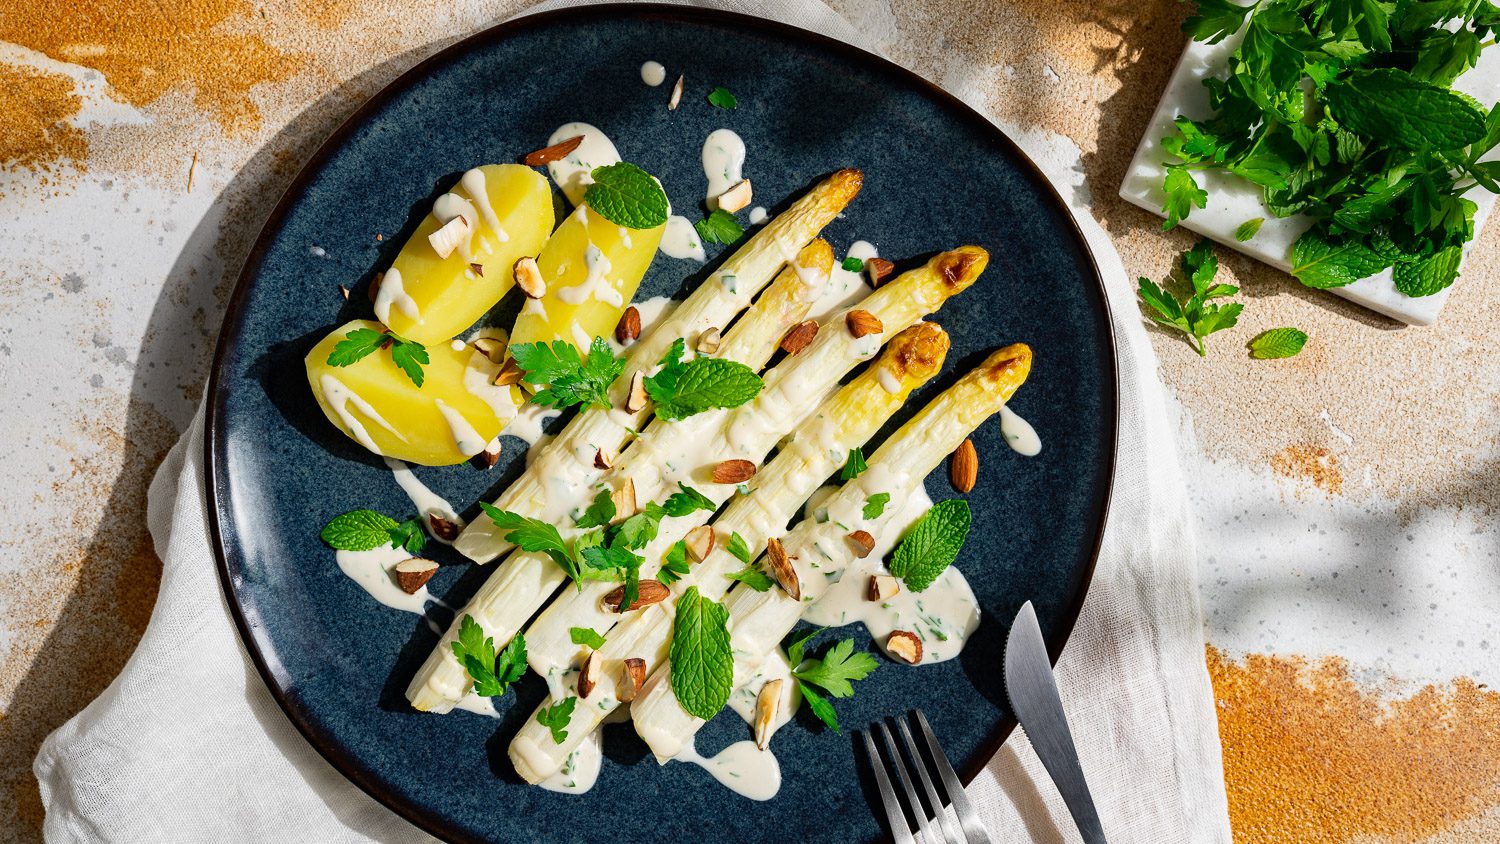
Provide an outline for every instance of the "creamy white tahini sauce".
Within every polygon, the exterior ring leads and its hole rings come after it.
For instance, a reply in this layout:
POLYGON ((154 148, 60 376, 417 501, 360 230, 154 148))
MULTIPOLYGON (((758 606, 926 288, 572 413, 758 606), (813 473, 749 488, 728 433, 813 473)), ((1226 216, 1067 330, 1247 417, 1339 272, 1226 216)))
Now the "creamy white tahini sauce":
POLYGON ((474 168, 465 172, 460 180, 460 185, 469 196, 473 203, 477 207, 484 222, 491 230, 499 242, 503 243, 509 240, 508 233, 501 225, 491 203, 487 192, 486 179, 482 170, 474 168))
POLYGON ((581 794, 590 791, 597 780, 602 764, 602 729, 595 729, 567 758, 560 770, 537 783, 541 788, 559 793, 581 794))
POLYGON ((443 497, 435 493, 419 480, 407 464, 394 458, 386 457, 384 462, 392 472, 397 484, 406 494, 419 514, 425 519, 428 515, 436 515, 457 525, 462 529, 464 523, 450 503, 443 497))
MULTIPOLYGON (((809 318, 821 320, 836 311, 852 305, 868 296, 872 291, 863 273, 842 269, 842 259, 835 257, 824 294, 814 301, 809 311, 809 318)), ((859 240, 851 244, 845 256, 865 261, 878 256, 878 250, 869 241, 859 240)))
POLYGON ((419 307, 413 298, 408 295, 404 289, 402 276, 399 270, 393 267, 385 272, 379 284, 374 304, 374 312, 378 320, 385 324, 389 324, 390 310, 393 304, 409 317, 415 320, 422 321, 419 307))
POLYGON ((487 442, 462 414, 448 405, 440 399, 436 399, 435 404, 446 422, 457 450, 466 457, 471 457, 483 451, 487 442))
POLYGON ((465 263, 473 260, 473 240, 478 230, 479 214, 473 202, 449 191, 443 194, 434 202, 433 213, 440 223, 445 224, 461 216, 468 223, 468 237, 458 242, 458 251, 465 263))
POLYGON ((645 61, 640 68, 640 77, 645 84, 652 87, 656 87, 662 84, 665 78, 665 69, 663 65, 655 61, 645 61))
POLYGON ((649 332, 663 319, 670 315, 680 302, 667 296, 656 296, 634 304, 640 316, 643 337, 649 332))
POLYGON ((572 137, 582 135, 584 139, 574 151, 564 158, 548 164, 549 174, 574 206, 581 204, 585 192, 592 181, 591 172, 598 167, 618 163, 621 159, 613 143, 597 128, 585 122, 569 122, 557 128, 549 138, 548 144, 552 145, 572 137))
POLYGON ((1001 430, 1003 438, 1013 451, 1028 457, 1035 456, 1040 453, 1042 446, 1041 440, 1033 427, 1023 418, 1016 414, 1006 406, 1002 406, 1000 414, 1001 430))
POLYGON ((700 766, 724 786, 746 798, 758 801, 769 800, 779 792, 781 777, 779 763, 773 752, 760 750, 752 740, 743 740, 727 747, 712 757, 703 757, 697 751, 694 743, 690 743, 672 760, 691 763, 700 766))
POLYGON ((710 208, 717 208, 716 198, 743 179, 742 170, 746 155, 746 146, 738 134, 729 129, 717 129, 710 133, 703 144, 701 156, 704 173, 708 183, 706 196, 710 208))
POLYGON ((546 424, 560 415, 562 411, 533 403, 528 401, 519 407, 510 425, 503 433, 521 439, 534 449, 541 443, 545 435, 543 429, 546 424))
POLYGON ((425 585, 413 594, 408 594, 399 588, 392 573, 395 565, 413 556, 403 549, 387 545, 366 551, 336 551, 336 560, 341 571, 381 604, 396 609, 421 615, 425 613, 425 604, 432 599, 425 585))
POLYGON ((692 222, 680 215, 670 215, 658 247, 661 252, 674 259, 691 259, 701 262, 706 261, 706 252, 692 222))
POLYGON ((348 409, 351 405, 363 415, 403 442, 407 440, 368 403, 331 374, 324 373, 320 378, 319 385, 323 398, 360 444, 375 454, 382 454, 365 427, 348 409))
POLYGON ((749 221, 752 225, 757 225, 765 221, 768 215, 766 209, 760 206, 756 206, 751 209, 748 217, 749 221))
POLYGON ((479 695, 471 690, 455 704, 453 708, 498 719, 500 715, 495 708, 491 698, 479 695))

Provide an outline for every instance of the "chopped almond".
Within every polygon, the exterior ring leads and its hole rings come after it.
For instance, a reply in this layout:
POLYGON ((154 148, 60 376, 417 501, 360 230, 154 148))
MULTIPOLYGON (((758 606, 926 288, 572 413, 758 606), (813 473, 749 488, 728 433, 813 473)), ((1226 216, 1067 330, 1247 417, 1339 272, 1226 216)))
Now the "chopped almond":
POLYGON ((439 258, 444 259, 448 258, 460 244, 467 242, 471 232, 470 224, 464 216, 460 215, 449 220, 438 229, 428 236, 429 242, 439 258))
POLYGON ((493 363, 504 363, 507 348, 505 343, 498 338, 490 337, 478 337, 473 342, 474 348, 483 354, 493 363))
POLYGON ((522 161, 528 166, 543 166, 550 163, 561 160, 580 146, 584 139, 584 135, 579 135, 564 140, 556 144, 529 152, 522 161))
POLYGON ((428 525, 434 537, 446 542, 451 542, 455 540, 460 532, 461 525, 436 513, 428 513, 427 518, 428 525))
POLYGON ((671 93, 668 105, 669 110, 676 110, 680 102, 684 88, 685 76, 680 75, 675 83, 671 93))
POLYGON ((669 593, 668 587, 653 578, 639 581, 638 590, 638 595, 635 601, 628 606, 621 608, 624 598, 624 585, 618 587, 607 594, 603 599, 604 605, 613 612, 626 612, 659 603, 668 597, 669 593))
POLYGON ((718 208, 728 213, 734 213, 748 206, 752 198, 752 187, 749 179, 742 179, 719 196, 717 200, 718 208))
POLYGON ((873 550, 875 543, 873 536, 869 532, 862 530, 857 530, 850 533, 846 537, 854 548, 856 556, 862 559, 867 557, 873 550))
POLYGON ((713 482, 719 484, 738 484, 750 480, 756 473, 756 465, 750 461, 742 459, 730 459, 718 463, 712 470, 711 477, 713 482))
POLYGON ((792 327, 783 337, 779 345, 781 349, 790 355, 795 355, 807 347, 816 336, 819 330, 819 324, 814 320, 807 320, 792 327))
POLYGON ((577 692, 580 699, 588 698, 597 684, 599 669, 597 653, 591 651, 581 666, 577 682, 577 692))
POLYGON ((633 305, 626 308, 615 328, 614 336, 619 344, 625 345, 639 338, 642 329, 640 315, 638 309, 633 305))
POLYGON ((894 271, 894 264, 888 260, 876 257, 866 260, 864 267, 867 273, 871 286, 878 289, 891 275, 894 271))
POLYGON ((793 600, 801 600, 800 580, 791 562, 794 558, 787 555, 783 546, 779 539, 773 537, 767 540, 767 557, 772 575, 777 582, 793 600))
POLYGON ((691 554, 695 561, 701 561, 705 559, 713 552, 716 542, 716 537, 713 527, 709 525, 701 525, 689 531, 684 540, 687 551, 691 554))
POLYGON ((438 564, 434 561, 422 558, 412 558, 397 563, 393 571, 398 587, 407 594, 415 594, 428 582, 438 569, 438 564))
POLYGON ((517 260, 513 267, 513 273, 516 284, 529 299, 540 299, 545 296, 547 287, 535 258, 526 256, 517 260))
POLYGON ((645 408, 648 398, 644 385, 645 373, 639 370, 633 373, 629 392, 627 396, 625 408, 628 412, 637 412, 645 408))
POLYGON ((886 644, 886 650, 892 655, 909 664, 919 664, 924 653, 921 639, 913 632, 901 630, 891 632, 886 644))
POLYGON ((775 726, 775 721, 781 705, 781 692, 784 682, 780 677, 769 681, 763 685, 757 696, 754 730, 757 747, 761 750, 766 750, 775 726))
POLYGON ((497 386, 511 386, 520 382, 525 374, 514 357, 507 358, 496 375, 493 383, 497 386))
POLYGON ((615 521, 621 521, 636 514, 637 510, 636 494, 633 479, 627 477, 622 485, 611 494, 611 500, 615 507, 615 521))
POLYGON ((856 338, 861 338, 868 335, 882 333, 884 329, 881 321, 870 312, 863 310, 852 310, 846 316, 846 325, 851 335, 856 338))
POLYGON ((594 461, 594 467, 603 470, 610 469, 614 462, 615 457, 612 453, 602 448, 596 450, 594 461))
POLYGON ((621 702, 631 702, 639 693, 646 680, 646 664, 644 658, 632 657, 624 660, 624 672, 617 696, 621 702))
POLYGON ((893 576, 875 574, 870 576, 866 598, 871 601, 879 602, 888 600, 900 591, 900 581, 893 576))
POLYGON ((711 327, 700 334, 696 346, 697 353, 707 356, 711 356, 717 352, 721 344, 722 336, 720 330, 715 327, 711 327))

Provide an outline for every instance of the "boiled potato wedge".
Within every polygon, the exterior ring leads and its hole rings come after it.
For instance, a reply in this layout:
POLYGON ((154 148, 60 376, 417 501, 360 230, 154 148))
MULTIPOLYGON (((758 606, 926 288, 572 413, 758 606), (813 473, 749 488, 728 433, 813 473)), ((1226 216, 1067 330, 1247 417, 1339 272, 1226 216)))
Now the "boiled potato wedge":
POLYGON ((566 339, 585 352, 595 336, 610 337, 656 253, 666 225, 646 229, 631 229, 617 225, 600 215, 585 203, 569 215, 547 241, 536 261, 546 285, 543 297, 527 300, 511 333, 511 343, 549 342, 555 339, 566 339))
POLYGON ((423 367, 423 384, 420 388, 394 363, 390 346, 375 351, 347 366, 333 366, 327 362, 336 345, 356 329, 384 330, 380 323, 356 319, 334 330, 311 350, 304 361, 311 389, 325 415, 341 431, 374 453, 422 465, 448 465, 460 463, 482 450, 508 423, 522 399, 515 387, 494 387, 493 380, 500 367, 472 346, 442 342, 425 348, 431 361, 423 367))
POLYGON ((538 255, 556 222, 548 180, 534 169, 515 164, 483 165, 468 171, 452 189, 438 199, 379 282, 375 301, 376 317, 398 335, 431 346, 449 340, 474 323, 514 285, 513 266, 519 258, 538 255), (449 231, 457 245, 443 258, 429 237, 458 215, 468 224, 449 231))

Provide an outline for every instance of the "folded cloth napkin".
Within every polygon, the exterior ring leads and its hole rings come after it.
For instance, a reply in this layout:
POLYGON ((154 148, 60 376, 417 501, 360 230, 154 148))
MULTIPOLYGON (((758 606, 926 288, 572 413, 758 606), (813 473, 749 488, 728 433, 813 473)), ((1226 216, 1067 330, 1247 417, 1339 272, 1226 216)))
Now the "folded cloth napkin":
MULTIPOLYGON (((203 468, 203 413, 201 407, 186 434, 170 452, 149 489, 148 524, 165 569, 157 606, 139 648, 104 694, 46 739, 34 767, 46 808, 45 833, 49 841, 408 841, 428 838, 346 781, 303 740, 278 708, 248 660, 219 587, 207 529, 203 468)), ((1118 344, 1121 398, 1115 490, 1103 550, 1083 612, 1057 668, 1062 697, 1105 829, 1116 842, 1213 842, 1230 840, 1215 712, 1205 664, 1193 537, 1163 392, 1123 265, 1105 233, 1090 216, 1076 148, 1064 139, 1003 127, 1019 140, 1069 199, 1105 276, 1118 344)), ((995 841, 1061 841, 1079 837, 1023 734, 1018 732, 969 788, 995 841)), ((708 5, 765 15, 872 48, 860 30, 816 0, 722 1, 708 5)))

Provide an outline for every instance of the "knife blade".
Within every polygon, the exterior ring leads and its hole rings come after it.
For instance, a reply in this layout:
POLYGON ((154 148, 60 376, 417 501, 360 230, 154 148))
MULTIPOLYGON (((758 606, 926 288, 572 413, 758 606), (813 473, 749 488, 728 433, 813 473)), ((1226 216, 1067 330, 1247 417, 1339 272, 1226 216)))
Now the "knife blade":
POLYGON ((1086 844, 1107 844, 1104 834, 1081 767, 1066 719, 1040 627, 1032 604, 1028 601, 1021 607, 1008 634, 1004 656, 1004 685, 1009 706, 1025 732, 1040 760, 1058 789, 1086 844))

